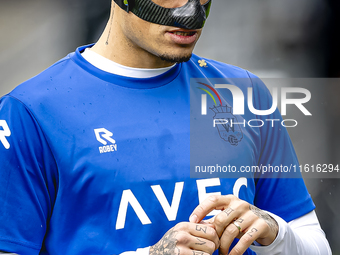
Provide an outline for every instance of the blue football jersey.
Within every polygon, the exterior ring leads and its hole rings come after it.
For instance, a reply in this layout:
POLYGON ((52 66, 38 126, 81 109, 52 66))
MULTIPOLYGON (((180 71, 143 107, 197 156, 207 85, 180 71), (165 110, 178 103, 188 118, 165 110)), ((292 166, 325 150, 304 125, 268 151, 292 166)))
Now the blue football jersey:
MULTIPOLYGON (((117 254, 153 245, 171 228, 179 222, 187 221, 194 208, 210 194, 233 194, 246 201, 290 221, 314 210, 314 205, 301 178, 259 178, 256 173, 241 173, 231 176, 202 175, 194 179, 190 170, 197 160, 202 164, 200 151, 193 149, 205 148, 205 142, 213 146, 213 153, 207 156, 222 165, 244 166, 259 165, 299 165, 286 129, 280 125, 257 127, 243 126, 243 121, 268 118, 268 116, 259 117, 246 110, 244 116, 237 117, 237 127, 220 126, 204 131, 204 127, 193 130, 193 126, 199 126, 197 118, 193 118, 192 100, 200 105, 203 94, 216 84, 213 79, 229 79, 245 93, 250 86, 253 90, 253 102, 256 109, 270 109, 272 97, 263 83, 256 77, 243 69, 193 55, 190 61, 178 64, 167 72, 156 77, 140 79, 119 76, 102 71, 91 65, 80 55, 86 46, 78 49, 37 76, 22 84, 0 99, 0 250, 25 254, 117 254), (202 79, 210 80, 211 84, 202 85, 202 79), (203 140, 196 144, 197 137, 203 140)), ((207 96, 207 114, 201 116, 209 125, 222 113, 232 119, 232 96, 226 91, 218 90, 219 99, 207 96)), ((279 112, 275 111, 269 118, 281 119, 279 112)), ((246 254, 254 254, 249 248, 246 254)))

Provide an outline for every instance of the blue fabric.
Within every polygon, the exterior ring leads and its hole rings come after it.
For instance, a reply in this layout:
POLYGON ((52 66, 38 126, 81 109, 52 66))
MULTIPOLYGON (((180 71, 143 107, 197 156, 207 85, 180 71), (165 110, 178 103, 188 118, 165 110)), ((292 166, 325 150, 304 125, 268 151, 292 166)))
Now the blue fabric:
MULTIPOLYGON (((207 67, 201 67, 199 63, 200 58, 194 55, 190 61, 180 64, 163 74, 153 78, 141 79, 122 77, 104 72, 90 65, 79 54, 86 47, 81 47, 39 75, 22 84, 0 100, 0 119, 5 121, 12 134, 4 137, 11 146, 7 149, 0 141, 0 250, 25 254, 115 254, 153 245, 172 227, 178 222, 187 221, 192 211, 199 203, 198 186, 207 193, 233 194, 237 178, 216 178, 208 180, 190 179, 190 93, 196 93, 197 89, 190 87, 190 78, 219 78, 226 77, 247 79, 247 84, 242 89, 252 86, 254 90, 254 100, 257 108, 268 109, 271 102, 269 92, 257 78, 243 69, 206 59, 207 67), (164 209, 156 195, 164 197, 173 210, 164 209), (178 211, 173 202, 179 200, 178 211)), ((289 221, 309 212, 315 208, 302 179, 263 179, 256 176, 247 175, 246 185, 240 186, 239 197, 264 209, 272 212, 289 221)), ((281 128, 243 129, 244 140, 236 147, 226 143, 222 145, 226 154, 231 153, 241 155, 238 161, 247 161, 258 164, 297 164, 297 159, 286 130, 281 128)), ((274 112, 273 116, 280 119, 279 112, 274 112)), ((0 131, 7 129, 3 124, 0 131)))

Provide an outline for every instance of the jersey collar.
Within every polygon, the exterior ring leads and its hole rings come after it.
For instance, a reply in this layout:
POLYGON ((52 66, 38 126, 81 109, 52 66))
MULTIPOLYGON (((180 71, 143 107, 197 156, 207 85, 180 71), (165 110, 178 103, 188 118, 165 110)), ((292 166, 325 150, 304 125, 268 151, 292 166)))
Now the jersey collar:
POLYGON ((154 77, 148 78, 134 78, 121 76, 103 71, 94 66, 89 63, 82 57, 81 53, 87 48, 93 46, 93 44, 88 45, 77 48, 75 52, 70 54, 69 57, 80 67, 89 73, 90 73, 98 78, 113 84, 129 88, 138 89, 150 89, 160 87, 165 85, 173 81, 179 74, 182 67, 182 63, 178 63, 178 64, 168 71, 160 75, 154 77))

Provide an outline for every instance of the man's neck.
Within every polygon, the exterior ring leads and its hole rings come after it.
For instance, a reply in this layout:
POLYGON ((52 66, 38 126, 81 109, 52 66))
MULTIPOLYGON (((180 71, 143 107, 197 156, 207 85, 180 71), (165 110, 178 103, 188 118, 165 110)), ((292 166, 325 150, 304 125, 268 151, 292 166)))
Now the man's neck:
POLYGON ((112 44, 112 46, 103 44, 100 40, 90 49, 100 55, 114 62, 124 66, 135 68, 144 68, 148 69, 169 67, 176 63, 168 62, 164 61, 150 53, 145 53, 141 52, 131 53, 134 50, 127 51, 115 46, 117 44, 112 44))

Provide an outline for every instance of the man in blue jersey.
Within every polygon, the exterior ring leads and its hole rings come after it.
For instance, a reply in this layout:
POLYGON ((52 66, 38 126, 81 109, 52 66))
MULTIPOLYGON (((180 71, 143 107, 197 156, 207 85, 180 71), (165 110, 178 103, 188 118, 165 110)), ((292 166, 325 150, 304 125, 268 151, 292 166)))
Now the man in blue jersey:
MULTIPOLYGON (((216 252, 226 254, 331 254, 328 243, 314 213, 314 205, 301 178, 259 178, 254 174, 243 174, 226 178, 190 178, 190 126, 195 126, 190 117, 190 98, 201 99, 197 83, 191 87, 191 79, 230 79, 243 93, 252 87, 255 109, 269 109, 271 104, 270 94, 261 81, 245 70, 191 54, 210 10, 211 0, 123 0, 113 0, 110 20, 97 44, 81 47, 37 76, 19 86, 0 100, 0 250, 8 253, 35 254, 210 254, 216 252)), ((286 130, 281 127, 248 128, 242 127, 209 130, 202 139, 210 140, 218 149, 213 157, 233 166, 250 165, 279 165, 298 164, 294 150, 286 130)), ((228 114, 232 100, 231 95, 218 90, 220 104, 215 106, 207 115, 213 118, 219 113, 228 114)), ((238 121, 254 118, 254 114, 247 112, 238 121)), ((281 119, 279 112, 275 111, 269 118, 281 119)))

